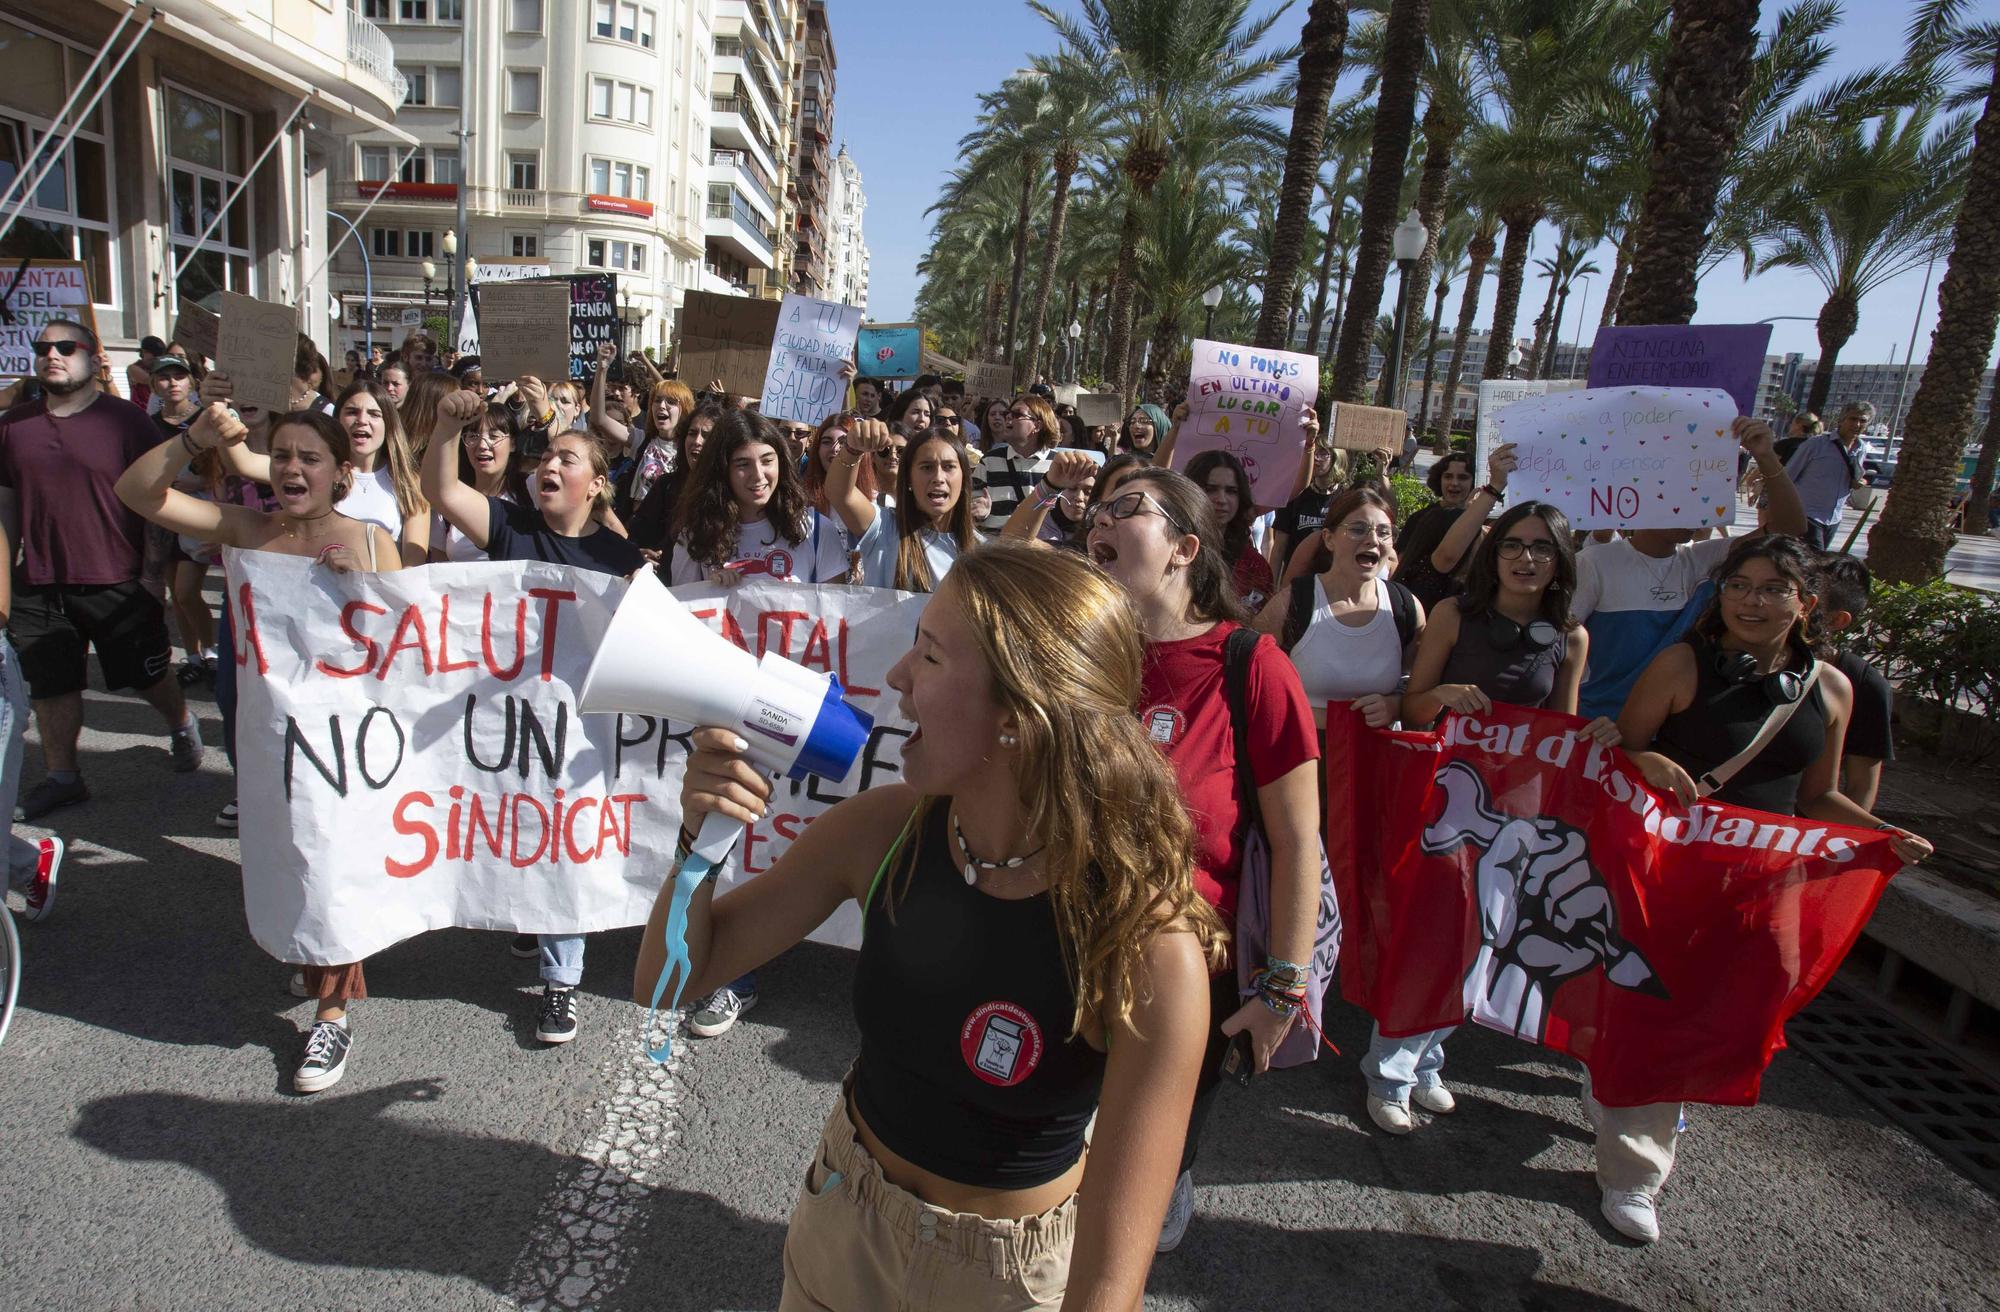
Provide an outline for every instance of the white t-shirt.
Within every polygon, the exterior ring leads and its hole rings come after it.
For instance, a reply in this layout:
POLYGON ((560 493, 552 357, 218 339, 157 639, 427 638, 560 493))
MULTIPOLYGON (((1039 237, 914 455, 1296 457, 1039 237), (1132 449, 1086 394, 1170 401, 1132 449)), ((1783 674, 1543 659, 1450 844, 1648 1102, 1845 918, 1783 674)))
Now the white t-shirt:
MULTIPOLYGON (((755 562, 749 573, 783 581, 815 583, 842 581, 847 571, 847 539, 838 522, 808 509, 805 536, 796 545, 780 536, 769 522, 761 521, 740 525, 734 546, 725 563, 755 562)), ((671 549, 669 581, 672 586, 704 581, 707 567, 691 558, 678 540, 671 549)))
POLYGON ((1677 546, 1671 557, 1647 557, 1623 537, 1597 545, 1580 555, 1571 613, 1585 625, 1591 639, 1586 672, 1579 699, 1580 714, 1617 716, 1634 682, 1654 657, 1682 636, 1713 593, 1706 576, 1727 554, 1734 540, 1718 537, 1677 546))
POLYGON ((1290 654, 1310 703, 1318 707, 1329 701, 1344 701, 1371 694, 1389 695, 1395 692, 1404 674, 1402 641, 1389 603, 1389 586, 1382 580, 1375 582, 1376 612, 1363 626, 1350 626, 1334 616, 1322 581, 1314 578, 1314 614, 1290 654))
POLYGON ((355 474, 351 491, 336 504, 336 509, 351 519, 367 521, 381 526, 400 543, 403 534, 404 520, 395 495, 392 477, 385 461, 370 474, 355 474))
MULTIPOLYGON (((439 513, 433 512, 430 544, 433 549, 442 548, 445 559, 453 563, 471 563, 489 560, 487 552, 473 544, 469 538, 459 532, 439 513)), ((514 498, 503 490, 496 499, 512 503, 514 498)))

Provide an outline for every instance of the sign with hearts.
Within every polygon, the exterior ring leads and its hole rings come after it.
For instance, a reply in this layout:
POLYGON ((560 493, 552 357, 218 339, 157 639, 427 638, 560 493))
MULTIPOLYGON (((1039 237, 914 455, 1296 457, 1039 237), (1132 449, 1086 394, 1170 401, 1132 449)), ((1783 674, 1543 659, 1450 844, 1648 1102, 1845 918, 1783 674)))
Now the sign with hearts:
POLYGON ((1721 389, 1649 388, 1594 388, 1517 401, 1495 413, 1499 441, 1514 444, 1518 465, 1507 486, 1509 502, 1545 501, 1564 511, 1572 527, 1587 529, 1713 528, 1732 522, 1736 502, 1737 444, 1729 429, 1738 409, 1729 394, 1721 389))

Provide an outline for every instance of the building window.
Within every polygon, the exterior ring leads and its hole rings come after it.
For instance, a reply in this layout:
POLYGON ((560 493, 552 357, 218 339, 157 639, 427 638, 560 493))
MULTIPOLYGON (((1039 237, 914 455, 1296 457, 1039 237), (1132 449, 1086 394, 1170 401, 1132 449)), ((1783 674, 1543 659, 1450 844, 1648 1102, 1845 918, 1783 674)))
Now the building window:
POLYGON ((538 237, 533 234, 523 234, 517 233, 510 236, 511 254, 514 258, 534 258, 538 256, 538 237))
POLYGON ((435 234, 430 231, 411 230, 407 232, 404 251, 407 257, 415 259, 433 258, 435 251, 435 234))
MULTIPOLYGON (((111 271, 111 192, 109 182, 109 146, 102 132, 102 110, 85 117, 77 134, 32 194, 21 198, 24 207, 0 244, 9 272, 24 258, 72 259, 84 262, 95 302, 113 304, 114 282, 111 271)), ((0 188, 14 183, 24 155, 47 136, 65 98, 90 63, 89 54, 0 20, 0 188)))
POLYGON ((539 70, 514 69, 507 72, 507 102, 506 109, 508 113, 538 115, 541 111, 541 75, 539 70))
POLYGON ((359 160, 358 179, 367 182, 385 182, 389 180, 392 163, 392 150, 385 146, 362 146, 359 150, 359 160))
POLYGON ((432 106, 455 108, 462 104, 462 76, 459 66, 437 66, 432 71, 432 106))
POLYGON ((243 178, 248 155, 248 117, 221 104, 170 86, 164 104, 167 118, 168 200, 173 256, 180 270, 175 292, 180 299, 207 303, 222 289, 248 293, 252 231, 250 198, 246 188, 225 211, 223 203, 243 178))
POLYGON ((586 244, 586 264, 591 267, 611 269, 639 273, 645 270, 645 243, 603 238, 589 238, 586 244))
POLYGON ((462 180, 459 151, 455 150, 432 149, 432 173, 433 181, 440 184, 458 185, 462 180))
POLYGON ((407 83, 406 105, 416 107, 421 107, 430 105, 430 97, 428 71, 420 66, 399 66, 398 71, 402 73, 407 83))
POLYGON ((624 0, 594 0, 593 31, 600 38, 619 41, 649 49, 653 48, 656 19, 655 10, 624 0))
POLYGON ((463 24, 464 0, 435 0, 436 21, 445 24, 463 24))
POLYGON ((405 183, 415 183, 420 184, 429 182, 429 175, 427 158, 422 151, 415 151, 404 161, 398 174, 398 180, 405 183))
POLYGON ((540 33, 543 29, 543 15, 542 0, 509 0, 509 30, 515 32, 540 33))
POLYGON ((429 0, 399 0, 399 20, 403 22, 419 23, 429 21, 429 0))
POLYGON ((372 228, 370 232, 372 253, 375 258, 399 258, 402 253, 401 239, 402 235, 401 230, 381 228, 372 228))
POLYGON ((623 161, 594 158, 588 161, 587 176, 589 194, 607 195, 643 200, 650 199, 650 172, 646 167, 623 161))
POLYGON ((589 115, 593 118, 650 128, 652 122, 653 90, 630 82, 594 76, 590 81, 589 100, 589 115))
POLYGON ((509 170, 509 188, 516 190, 538 190, 540 186, 538 156, 532 152, 510 152, 508 156, 509 170))
POLYGON ((372 21, 392 21, 394 0, 361 0, 360 11, 363 17, 372 21))

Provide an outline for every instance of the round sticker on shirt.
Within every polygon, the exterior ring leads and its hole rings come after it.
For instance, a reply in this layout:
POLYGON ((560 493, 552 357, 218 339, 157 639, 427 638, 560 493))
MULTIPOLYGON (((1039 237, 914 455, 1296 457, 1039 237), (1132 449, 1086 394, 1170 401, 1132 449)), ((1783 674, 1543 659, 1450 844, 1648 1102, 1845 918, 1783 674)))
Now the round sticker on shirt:
POLYGON ((774 578, 783 580, 792 577, 794 561, 790 553, 781 549, 770 552, 766 557, 770 575, 774 578))
POLYGON ((1178 709, 1170 705, 1159 705, 1145 711, 1140 718, 1151 740, 1156 744, 1163 747, 1172 745, 1179 736, 1184 725, 1184 717, 1178 709))
POLYGON ((1039 1063, 1043 1048, 1042 1034, 1033 1017, 1024 1009, 1009 1002, 993 1001, 981 1005, 969 1015, 961 1029, 961 1051, 966 1064, 978 1078, 992 1085, 1010 1088, 1028 1077, 1039 1063))

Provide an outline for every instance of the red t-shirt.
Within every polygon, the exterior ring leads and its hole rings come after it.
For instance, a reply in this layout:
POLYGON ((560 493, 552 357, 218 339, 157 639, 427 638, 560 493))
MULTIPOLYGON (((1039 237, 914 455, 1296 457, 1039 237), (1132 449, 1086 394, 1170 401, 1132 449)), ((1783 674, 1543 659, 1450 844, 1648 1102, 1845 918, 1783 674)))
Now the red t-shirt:
POLYGON ((0 486, 15 490, 17 497, 22 579, 29 585, 103 585, 129 582, 140 577, 144 546, 143 521, 117 498, 114 485, 130 464, 161 441, 160 431, 144 411, 105 392, 76 415, 50 416, 42 399, 15 408, 0 417, 0 486))
MULTIPOLYGON (((1147 645, 1140 701, 1141 721, 1175 769, 1183 799, 1197 828, 1196 886, 1203 897, 1218 909, 1227 924, 1234 921, 1246 823, 1237 797, 1235 749, 1224 671, 1224 644, 1236 624, 1222 621, 1201 637, 1147 645)), ((1262 636, 1253 650, 1248 686, 1250 773, 1260 789, 1320 755, 1316 724, 1294 666, 1269 636, 1262 636)))
POLYGON ((1233 565, 1233 585, 1239 598, 1253 614, 1259 610, 1275 589, 1271 566, 1252 544, 1247 544, 1233 565))

